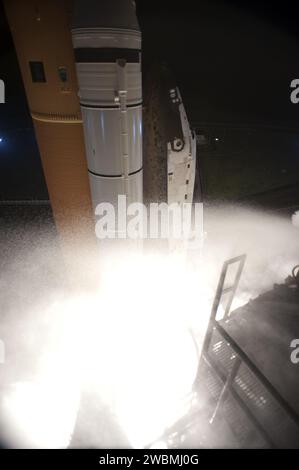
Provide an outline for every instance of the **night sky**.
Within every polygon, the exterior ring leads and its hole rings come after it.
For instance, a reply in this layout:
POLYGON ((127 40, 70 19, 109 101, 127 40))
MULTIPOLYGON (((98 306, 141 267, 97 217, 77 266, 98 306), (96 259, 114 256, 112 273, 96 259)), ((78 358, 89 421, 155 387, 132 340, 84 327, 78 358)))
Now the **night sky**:
MULTIPOLYGON (((202 124, 241 125, 268 126, 293 129, 292 144, 281 149, 288 159, 299 161, 299 107, 290 102, 290 81, 299 77, 299 31, 297 27, 298 11, 292 2, 240 1, 225 1, 205 0, 177 2, 150 0, 137 0, 137 12, 143 35, 143 61, 144 73, 148 73, 152 63, 167 62, 179 85, 191 123, 198 128, 202 124)), ((0 78, 6 82, 6 105, 0 105, 0 136, 4 139, 0 145, 0 200, 13 199, 48 199, 35 140, 14 49, 1 4, 0 9, 0 78)), ((244 148, 244 142, 239 144, 244 148)))
POLYGON ((229 1, 199 0, 195 2, 179 2, 137 1, 139 17, 143 33, 144 47, 144 61, 164 60, 169 63, 177 79, 186 103, 192 121, 210 121, 279 122, 299 123, 299 108, 291 104, 289 98, 289 85, 291 80, 299 76, 299 31, 296 22, 298 17, 291 2, 251 1, 229 1))

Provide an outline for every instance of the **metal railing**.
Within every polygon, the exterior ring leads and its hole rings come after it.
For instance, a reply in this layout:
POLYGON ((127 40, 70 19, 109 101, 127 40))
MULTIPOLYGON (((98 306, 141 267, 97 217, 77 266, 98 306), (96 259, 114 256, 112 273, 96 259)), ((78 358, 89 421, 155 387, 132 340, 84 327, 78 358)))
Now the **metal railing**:
POLYGON ((299 415, 282 396, 257 366, 252 361, 244 351, 224 328, 216 319, 217 314, 223 294, 230 293, 229 299, 225 308, 223 320, 227 319, 240 279, 245 262, 246 256, 242 255, 225 262, 222 269, 215 296, 210 319, 203 347, 201 359, 195 383, 195 390, 198 383, 205 378, 202 375, 202 361, 212 369, 222 381, 223 385, 215 407, 210 420, 211 425, 222 408, 228 394, 231 394, 255 428, 256 428, 267 443, 269 447, 276 447, 276 444, 268 431, 267 426, 263 425, 252 410, 239 395, 235 387, 235 382, 242 364, 246 365, 254 376, 254 377, 270 395, 293 423, 298 426, 298 436, 299 434, 299 415), (211 343, 214 332, 217 332, 233 353, 231 357, 232 361, 230 370, 225 373, 210 352, 211 343), (225 284, 228 267, 235 263, 239 263, 236 275, 233 284, 225 288, 225 284))

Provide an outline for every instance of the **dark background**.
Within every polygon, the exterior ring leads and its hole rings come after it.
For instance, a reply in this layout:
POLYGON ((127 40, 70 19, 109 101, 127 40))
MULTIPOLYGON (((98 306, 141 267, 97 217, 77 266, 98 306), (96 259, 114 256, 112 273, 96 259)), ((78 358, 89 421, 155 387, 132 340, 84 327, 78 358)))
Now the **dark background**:
MULTIPOLYGON (((277 188, 295 185, 299 180, 299 107, 290 102, 290 81, 299 77, 299 34, 297 26, 299 8, 291 2, 242 1, 206 0, 176 2, 164 0, 136 0, 137 12, 143 35, 143 65, 145 74, 149 73, 151 64, 163 61, 169 65, 179 85, 190 121, 198 133, 205 136, 207 143, 198 149, 204 190, 206 198, 239 199, 277 188)), ((0 145, 0 200, 29 199, 47 199, 47 193, 15 53, 2 5, 0 3, 0 78, 6 82, 6 105, 0 105, 0 137, 4 138, 0 145)))

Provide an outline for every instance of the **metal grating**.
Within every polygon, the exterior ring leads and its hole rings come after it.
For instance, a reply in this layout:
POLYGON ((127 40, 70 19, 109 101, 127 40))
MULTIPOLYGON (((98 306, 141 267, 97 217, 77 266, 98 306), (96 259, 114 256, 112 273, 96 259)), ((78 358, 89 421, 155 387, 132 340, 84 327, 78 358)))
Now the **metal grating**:
POLYGON ((203 361, 201 371, 201 384, 204 384, 208 390, 211 396, 214 400, 218 400, 219 397, 221 393, 223 387, 223 383, 221 379, 205 361, 203 361))
POLYGON ((231 394, 229 394, 223 404, 222 411, 231 429, 237 438, 240 447, 253 448, 268 448, 269 446, 267 442, 263 438, 254 425, 249 419, 240 406, 231 394))
POLYGON ((245 363, 242 363, 236 376, 233 383, 233 387, 253 414, 265 429, 274 442, 279 447, 298 447, 299 443, 298 428, 295 422, 287 415, 285 411, 261 382, 257 378, 245 363))
POLYGON ((228 375, 231 371, 235 361, 236 355, 232 347, 225 341, 221 335, 217 330, 213 330, 210 345, 208 351, 208 356, 210 357, 220 365, 225 375, 228 375))

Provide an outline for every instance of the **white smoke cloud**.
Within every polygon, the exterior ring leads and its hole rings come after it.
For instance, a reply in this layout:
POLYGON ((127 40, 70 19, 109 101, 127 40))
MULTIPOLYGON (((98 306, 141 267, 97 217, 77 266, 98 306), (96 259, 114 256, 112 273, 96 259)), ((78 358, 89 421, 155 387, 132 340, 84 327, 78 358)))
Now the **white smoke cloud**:
MULTIPOLYGON (((247 259, 234 307, 244 304, 249 299, 271 288, 274 282, 281 283, 298 261, 299 253, 298 229, 294 225, 294 218, 281 217, 242 207, 218 205, 205 209, 204 216, 206 239, 202 257, 193 270, 183 264, 181 259, 167 259, 157 255, 136 258, 110 259, 110 267, 103 272, 101 263, 96 259, 81 259, 77 250, 73 255, 78 269, 78 280, 91 275, 100 277, 100 290, 88 289, 86 281, 74 290, 69 288, 61 259, 54 237, 34 231, 20 234, 12 228, 4 227, 0 235, 5 249, 2 253, 0 286, 2 303, 0 326, 0 337, 6 344, 6 362, 1 367, 0 383, 6 391, 0 398, 0 403, 6 402, 5 420, 10 416, 12 430, 8 433, 11 445, 62 447, 70 440, 70 422, 74 422, 78 409, 77 392, 80 387, 87 389, 93 387, 94 396, 109 408, 132 445, 141 446, 158 436, 180 410, 179 398, 190 390, 196 370, 198 358, 188 335, 190 327, 197 339, 199 353, 204 336, 223 261, 246 252, 247 259), (44 419, 29 420, 28 410, 34 412, 36 400, 41 404, 39 413, 44 419), (74 409, 67 408, 67 414, 56 411, 61 409, 59 399, 71 402, 74 409), (57 427, 66 431, 55 437, 55 423, 46 412, 47 408, 52 417, 57 417, 57 427), (52 398, 44 394, 45 385, 51 381, 52 398), (49 434, 37 431, 42 421, 46 427, 47 419, 49 434), (25 384, 12 389, 10 384, 25 384), (50 400, 48 408, 44 401, 50 400)), ((115 447, 119 443, 112 432, 108 440, 95 430, 94 444, 115 447)), ((81 427, 92 441, 89 420, 81 427)))

